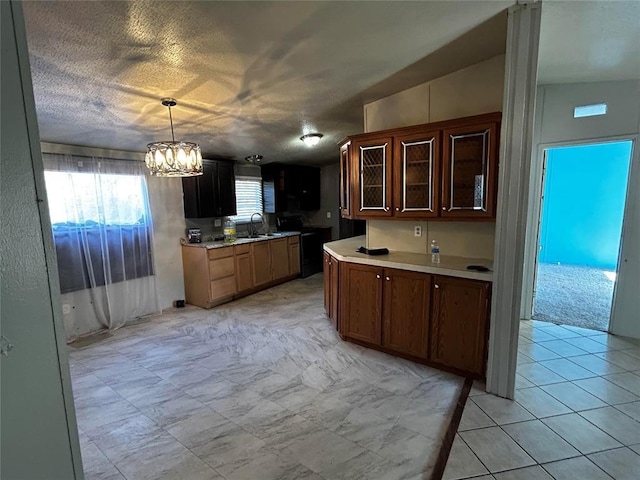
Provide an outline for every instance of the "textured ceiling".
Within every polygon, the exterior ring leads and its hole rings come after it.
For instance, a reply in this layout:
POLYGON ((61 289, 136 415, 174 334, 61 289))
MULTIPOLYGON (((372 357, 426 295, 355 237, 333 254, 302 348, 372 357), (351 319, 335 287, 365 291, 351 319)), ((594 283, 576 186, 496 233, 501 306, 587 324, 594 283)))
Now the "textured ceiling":
POLYGON ((504 52, 505 15, 498 15, 514 1, 376 2, 195 2, 115 1, 94 2, 26 1, 24 5, 40 134, 42 141, 143 152, 148 142, 170 139, 168 110, 160 104, 160 98, 170 96, 179 100, 173 111, 176 139, 201 143, 204 155, 240 159, 259 152, 268 161, 323 163, 337 159, 337 142, 345 135, 362 132, 362 103, 379 98, 504 52), (326 135, 315 149, 306 148, 298 137, 314 130, 326 135))
POLYGON ((540 38, 538 80, 539 84, 625 80, 640 79, 640 1, 553 1, 543 3, 540 38))

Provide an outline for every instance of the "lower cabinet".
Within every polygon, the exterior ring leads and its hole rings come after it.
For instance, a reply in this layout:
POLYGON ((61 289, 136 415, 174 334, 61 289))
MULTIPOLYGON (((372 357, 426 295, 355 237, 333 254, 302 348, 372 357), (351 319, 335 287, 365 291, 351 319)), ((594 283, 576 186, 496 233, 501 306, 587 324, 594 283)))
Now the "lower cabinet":
POLYGON ((339 272, 340 264, 336 259, 326 252, 324 252, 323 272, 324 284, 324 302, 325 312, 333 324, 334 328, 338 329, 338 319, 339 297, 338 287, 339 285, 339 272))
POLYGON ((236 267, 236 283, 238 292, 243 292, 252 289, 254 286, 252 262, 251 249, 250 243, 245 245, 239 245, 235 247, 236 251, 235 261, 236 267))
POLYGON ((301 271, 300 256, 300 239, 299 235, 294 237, 288 237, 289 261, 289 275, 299 275, 301 271))
POLYGON ((278 279, 286 277, 290 275, 289 258, 288 238, 280 238, 275 240, 271 240, 265 243, 269 244, 271 249, 271 259, 272 279, 278 279))
POLYGON ((489 312, 489 302, 490 288, 488 282, 478 281, 445 276, 435 276, 433 287, 433 312, 431 322, 431 350, 430 357, 432 361, 478 375, 484 375, 486 359, 487 331, 489 312))
POLYGON ((476 377, 484 377, 485 371, 487 346, 490 290, 489 282, 343 262, 339 264, 340 275, 333 278, 331 267, 339 263, 325 251, 325 308, 329 317, 333 316, 332 301, 339 296, 340 320, 333 320, 343 338, 349 339, 433 365, 439 365, 476 377))
POLYGON ((269 283, 272 279, 271 260, 271 251, 269 242, 265 241, 266 242, 259 242, 251 243, 252 266, 254 285, 256 287, 269 283))

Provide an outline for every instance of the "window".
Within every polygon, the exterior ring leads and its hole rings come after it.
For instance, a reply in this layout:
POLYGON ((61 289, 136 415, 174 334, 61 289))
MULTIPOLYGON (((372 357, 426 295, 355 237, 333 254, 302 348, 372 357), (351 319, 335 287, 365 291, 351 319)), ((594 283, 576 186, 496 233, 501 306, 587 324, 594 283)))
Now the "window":
POLYGON ((45 180, 50 214, 57 256, 61 294, 153 275, 151 223, 145 177, 139 174, 115 174, 94 172, 45 170, 45 180))
POLYGON ((256 212, 263 213, 262 183, 261 177, 237 176, 235 181, 236 193, 236 199, 237 215, 232 218, 237 222, 249 222, 252 214, 256 212))
POLYGON ((590 105, 578 106, 574 108, 574 118, 580 118, 593 116, 604 115, 607 113, 607 103, 602 103, 600 104, 594 104, 590 105))

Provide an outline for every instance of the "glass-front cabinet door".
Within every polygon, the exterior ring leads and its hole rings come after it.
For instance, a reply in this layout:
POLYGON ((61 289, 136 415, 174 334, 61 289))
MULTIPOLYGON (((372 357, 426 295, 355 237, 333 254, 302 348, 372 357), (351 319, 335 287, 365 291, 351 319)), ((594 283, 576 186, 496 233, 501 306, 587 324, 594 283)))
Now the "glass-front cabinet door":
POLYGON ((356 210, 352 215, 357 218, 380 217, 387 217, 392 215, 391 179, 392 175, 392 137, 387 136, 383 137, 373 137, 360 141, 353 141, 351 154, 356 161, 356 174, 354 180, 354 186, 357 190, 353 198, 357 200, 356 210))
POLYGON ((439 183, 440 131, 433 131, 400 136, 395 136, 394 141, 395 148, 394 157, 394 216, 410 218, 429 218, 438 216, 439 183))
POLYGON ((441 209, 441 217, 464 217, 468 218, 483 217, 495 217, 495 204, 496 192, 498 144, 496 123, 483 124, 456 128, 444 129, 444 136, 441 209))
POLYGON ((340 212, 342 218, 350 219, 352 218, 351 207, 351 170, 350 166, 351 150, 351 143, 350 141, 343 144, 340 148, 340 212))

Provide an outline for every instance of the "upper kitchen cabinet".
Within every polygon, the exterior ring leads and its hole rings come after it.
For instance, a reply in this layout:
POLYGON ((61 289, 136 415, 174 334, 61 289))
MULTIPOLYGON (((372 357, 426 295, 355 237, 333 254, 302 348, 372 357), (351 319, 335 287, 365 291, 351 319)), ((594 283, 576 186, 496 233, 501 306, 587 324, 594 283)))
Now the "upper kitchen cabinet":
POLYGON ((271 163, 261 167, 263 183, 264 207, 265 213, 282 213, 293 209, 305 211, 318 210, 320 206, 320 169, 316 167, 271 163))
POLYGON ((233 162, 216 160, 203 160, 203 176, 182 178, 185 218, 206 218, 236 215, 235 175, 233 162))
POLYGON ((497 181, 499 133, 501 113, 483 115, 364 134, 349 137, 342 142, 340 150, 340 165, 341 213, 343 218, 361 219, 374 218, 449 220, 495 220, 497 181))
POLYGON ((392 149, 393 137, 386 135, 367 136, 353 141, 351 147, 354 186, 356 190, 353 195, 353 202, 355 209, 353 215, 357 218, 362 217, 371 218, 392 216, 392 149))
POLYGON ((496 173, 498 152, 497 129, 497 122, 447 128, 442 132, 445 140, 443 160, 441 216, 446 217, 459 217, 463 218, 476 217, 495 218, 495 205, 497 177, 496 173))

